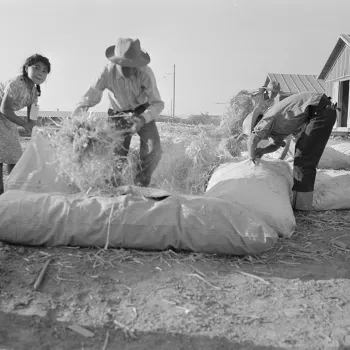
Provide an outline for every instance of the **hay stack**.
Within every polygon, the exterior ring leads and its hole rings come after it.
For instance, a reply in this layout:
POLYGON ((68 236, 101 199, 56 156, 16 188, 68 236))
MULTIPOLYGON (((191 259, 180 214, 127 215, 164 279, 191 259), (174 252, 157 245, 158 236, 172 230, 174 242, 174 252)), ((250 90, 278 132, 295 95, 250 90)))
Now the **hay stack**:
POLYGON ((227 152, 233 157, 239 157, 241 154, 242 149, 243 151, 243 141, 239 140, 237 142, 237 140, 236 136, 229 136, 229 137, 222 139, 219 145, 219 149, 220 148, 226 152, 227 152))
POLYGON ((124 139, 122 131, 116 130, 113 124, 109 123, 107 119, 98 117, 91 113, 85 113, 77 116, 72 116, 57 123, 58 131, 50 135, 50 143, 56 151, 57 159, 57 169, 60 174, 64 176, 81 191, 94 190, 103 190, 112 187, 132 183, 133 175, 133 165, 129 163, 129 159, 124 159, 114 154, 114 150, 122 147, 122 143, 124 139), (124 162, 128 166, 121 167, 124 162))
POLYGON ((227 135, 236 135, 240 133, 243 121, 246 117, 248 115, 253 111, 254 107, 254 101, 252 98, 252 94, 246 90, 242 90, 235 96, 231 99, 228 107, 226 112, 223 114, 220 126, 220 128, 226 130, 227 135))
POLYGON ((212 173, 221 163, 233 160, 232 156, 225 150, 221 147, 217 141, 201 133, 191 142, 184 146, 177 147, 177 145, 169 140, 165 143, 163 142, 162 147, 165 152, 161 161, 153 176, 155 183, 161 188, 170 192, 183 194, 198 195, 204 194, 207 183, 212 173))

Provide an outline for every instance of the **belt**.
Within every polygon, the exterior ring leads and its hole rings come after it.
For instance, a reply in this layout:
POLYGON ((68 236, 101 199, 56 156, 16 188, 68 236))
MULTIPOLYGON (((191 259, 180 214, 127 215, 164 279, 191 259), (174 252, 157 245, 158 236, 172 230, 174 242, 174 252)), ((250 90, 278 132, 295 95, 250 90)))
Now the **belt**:
POLYGON ((129 120, 125 119, 124 116, 120 115, 121 116, 117 115, 122 113, 124 112, 119 112, 116 114, 115 115, 113 110, 108 110, 108 114, 109 116, 108 118, 109 122, 113 123, 115 126, 117 130, 124 130, 129 129, 132 127, 133 123, 129 120))
POLYGON ((121 111, 114 111, 114 110, 110 108, 107 112, 109 116, 117 116, 121 114, 129 113, 133 113, 137 116, 143 114, 148 107, 149 107, 149 103, 147 102, 144 104, 142 104, 135 108, 136 109, 132 109, 121 111))
POLYGON ((124 118, 124 116, 123 115, 128 113, 133 112, 133 110, 119 111, 114 111, 114 110, 110 108, 107 112, 108 116, 114 118, 112 119, 117 118, 124 118))
POLYGON ((107 112, 109 117, 109 121, 113 122, 115 125, 116 129, 121 130, 130 129, 134 123, 124 118, 124 114, 131 113, 132 113, 136 116, 140 115, 148 108, 149 104, 150 103, 146 103, 139 106, 134 109, 132 109, 121 111, 114 111, 114 110, 110 108, 107 112))
POLYGON ((332 111, 337 109, 337 105, 332 103, 330 99, 325 95, 323 95, 318 105, 316 106, 310 106, 309 120, 313 119, 314 117, 318 116, 326 111, 332 111))

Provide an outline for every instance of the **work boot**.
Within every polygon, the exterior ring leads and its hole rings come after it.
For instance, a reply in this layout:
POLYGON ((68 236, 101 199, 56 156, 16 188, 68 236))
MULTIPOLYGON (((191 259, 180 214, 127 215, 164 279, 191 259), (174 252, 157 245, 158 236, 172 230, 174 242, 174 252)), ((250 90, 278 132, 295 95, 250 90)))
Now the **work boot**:
POLYGON ((293 191, 293 195, 292 206, 294 210, 301 211, 305 211, 307 212, 313 209, 313 192, 301 192, 293 191))

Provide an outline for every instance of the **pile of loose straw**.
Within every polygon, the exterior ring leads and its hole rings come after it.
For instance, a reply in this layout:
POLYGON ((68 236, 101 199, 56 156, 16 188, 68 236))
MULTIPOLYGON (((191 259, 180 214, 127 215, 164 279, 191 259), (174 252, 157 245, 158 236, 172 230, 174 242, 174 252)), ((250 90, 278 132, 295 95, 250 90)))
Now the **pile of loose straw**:
POLYGON ((254 101, 252 97, 251 93, 245 90, 242 90, 235 96, 231 98, 229 105, 226 111, 223 115, 220 127, 225 130, 231 135, 235 135, 241 132, 242 123, 246 116, 247 116, 253 111, 254 107, 254 101))
POLYGON ((154 182, 161 188, 170 192, 183 194, 196 195, 201 195, 205 193, 206 187, 211 175, 216 168, 221 164, 228 161, 239 161, 241 150, 240 144, 235 141, 233 137, 220 140, 208 136, 204 131, 193 137, 191 142, 178 146, 170 139, 162 141, 162 146, 164 154, 154 174, 154 182))
MULTIPOLYGON (((115 155, 115 149, 121 149, 124 138, 123 132, 118 130, 107 119, 86 113, 76 116, 72 116, 55 123, 57 127, 54 132, 50 127, 49 139, 51 146, 55 149, 57 171, 69 181, 79 192, 94 191, 109 191, 113 187, 134 184, 134 177, 139 159, 137 149, 131 145, 129 156, 124 159, 115 155)), ((173 131, 166 142, 162 136, 162 127, 160 127, 162 140, 163 156, 154 174, 152 182, 160 188, 176 193, 198 195, 205 193, 206 185, 213 171, 221 164, 228 161, 239 161, 242 148, 241 142, 236 140, 234 136, 222 135, 219 127, 209 126, 207 132, 201 131, 189 141, 182 135, 185 144, 178 145, 173 141, 174 136, 173 131)))
POLYGON ((114 150, 122 148, 123 136, 122 131, 116 130, 114 126, 105 118, 97 117, 92 112, 66 118, 54 123, 58 126, 55 132, 52 132, 49 138, 50 142, 56 153, 58 172, 66 178, 81 191, 96 190, 104 190, 116 186, 133 183, 133 174, 135 165, 129 158, 123 159, 119 156, 116 156, 114 150))

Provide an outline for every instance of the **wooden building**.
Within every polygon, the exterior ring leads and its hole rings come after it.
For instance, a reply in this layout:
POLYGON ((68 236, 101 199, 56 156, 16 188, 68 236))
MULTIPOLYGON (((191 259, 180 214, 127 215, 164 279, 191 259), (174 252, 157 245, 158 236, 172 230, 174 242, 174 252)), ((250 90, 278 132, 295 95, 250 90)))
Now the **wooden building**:
POLYGON ((350 35, 345 34, 341 34, 335 46, 317 79, 323 80, 325 83, 327 95, 332 97, 332 102, 338 102, 338 106, 342 109, 338 113, 336 127, 348 130, 350 130, 350 116, 349 99, 350 91, 349 87, 350 75, 350 35))

